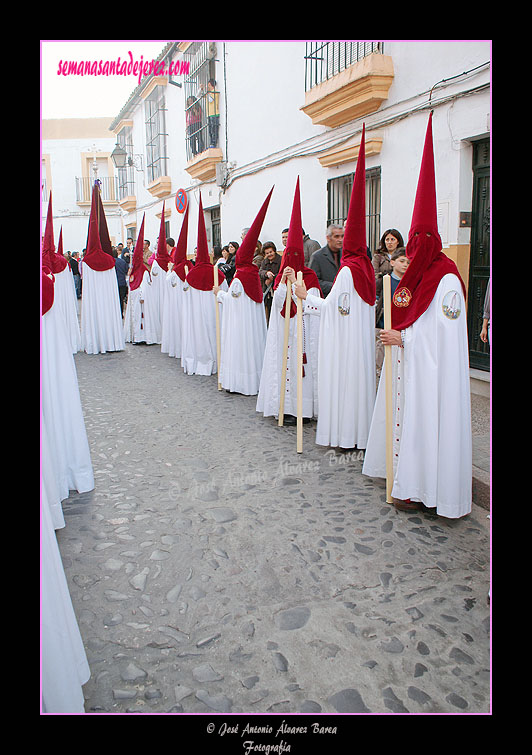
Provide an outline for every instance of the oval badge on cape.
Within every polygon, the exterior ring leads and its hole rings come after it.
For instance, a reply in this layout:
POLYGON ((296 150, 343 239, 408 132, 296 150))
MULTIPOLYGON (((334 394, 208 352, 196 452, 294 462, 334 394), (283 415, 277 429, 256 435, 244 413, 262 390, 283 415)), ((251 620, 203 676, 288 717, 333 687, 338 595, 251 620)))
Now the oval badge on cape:
POLYGON ((342 316, 346 316, 350 314, 350 297, 349 293, 341 293, 338 298, 338 311, 342 316))
POLYGON ((442 302, 442 306, 443 314, 449 319, 455 320, 460 316, 461 310, 461 300, 459 292, 455 290, 447 292, 442 302))
POLYGON ((412 299, 412 295, 408 288, 404 287, 398 287, 394 294, 393 299, 393 304, 398 307, 408 307, 412 299))

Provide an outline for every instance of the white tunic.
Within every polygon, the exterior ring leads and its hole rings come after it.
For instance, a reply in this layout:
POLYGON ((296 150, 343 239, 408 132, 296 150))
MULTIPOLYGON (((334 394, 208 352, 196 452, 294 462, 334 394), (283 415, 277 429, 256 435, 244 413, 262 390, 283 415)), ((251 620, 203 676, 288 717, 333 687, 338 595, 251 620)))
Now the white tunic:
POLYGON ((257 395, 259 388, 263 363, 267 331, 265 312, 263 302, 257 303, 247 295, 240 280, 234 277, 227 292, 218 291, 218 300, 223 306, 223 319, 224 325, 221 340, 221 361, 219 375, 220 383, 224 389, 246 395, 257 395))
POLYGON ((78 317, 77 306, 77 298, 75 290, 74 278, 68 264, 60 273, 54 273, 54 303, 61 312, 64 320, 67 326, 67 330, 72 348, 72 352, 75 353, 81 348, 81 336, 78 317))
POLYGON ((77 374, 65 324, 62 317, 54 302, 52 306, 42 317, 42 357, 41 380, 43 425, 46 429, 42 441, 48 445, 42 459, 46 461, 48 475, 52 471, 55 481, 56 492, 52 505, 57 505, 57 495, 61 501, 68 497, 70 489, 85 492, 94 489, 93 471, 78 385, 77 374))
POLYGON ((144 301, 145 319, 147 320, 146 327, 148 335, 147 343, 154 343, 161 344, 162 340, 162 327, 164 311, 164 305, 165 287, 167 271, 163 270, 154 259, 150 271, 151 277, 145 274, 141 286, 143 289, 144 301))
POLYGON ((122 350, 125 348, 123 326, 116 273, 114 268, 104 271, 93 271, 88 264, 82 264, 83 278, 81 313, 81 344, 84 351, 89 354, 96 354, 122 350))
MULTIPOLYGON (((456 275, 448 274, 443 277, 427 310, 405 332, 404 349, 392 346, 393 387, 393 449, 394 469, 393 498, 418 500, 444 517, 458 518, 471 512, 472 500, 472 452, 467 313, 460 282, 456 275)), ((386 477, 385 448, 385 371, 383 367, 362 472, 371 477, 386 477)))
MULTIPOLYGON (((181 366, 186 374, 211 375, 217 373, 216 311, 214 296, 212 290, 203 291, 192 287, 186 282, 179 281, 183 291, 182 343, 181 366)), ((220 331, 222 335, 222 307, 220 307, 220 331)), ((221 289, 227 291, 227 284, 224 280, 221 289)))
MULTIPOLYGON (((266 416, 278 417, 279 413, 281 377, 284 337, 285 318, 280 314, 286 299, 286 285, 280 282, 274 293, 268 328, 264 358, 256 410, 266 416)), ((318 416, 318 390, 317 379, 319 336, 319 320, 307 314, 303 314, 304 348, 308 363, 304 365, 303 390, 303 402, 302 417, 318 416)), ((286 376, 284 413, 297 417, 297 316, 290 318, 286 376)), ((308 293, 319 297, 319 289, 311 288, 308 293)), ((292 294, 293 301, 297 303, 297 298, 292 294)))
POLYGON ((160 286, 161 276, 165 275, 157 265, 157 275, 153 275, 154 262, 151 271, 145 270, 143 274, 143 278, 139 288, 141 292, 141 309, 143 316, 143 337, 140 339, 148 344, 160 344, 162 339, 162 328, 160 312, 160 286))
POLYGON ((163 314, 162 333, 161 352, 177 358, 181 358, 181 329, 182 313, 183 283, 174 270, 166 274, 163 314))
POLYGON ((65 527, 65 521, 62 506, 62 500, 58 484, 58 479, 54 462, 51 451, 51 445, 47 430, 45 417, 41 413, 41 473, 42 471, 41 485, 45 492, 49 508, 52 524, 55 530, 65 527))
POLYGON ((318 396, 319 412, 316 434, 316 443, 320 445, 347 448, 366 448, 375 399, 375 305, 368 305, 358 294, 354 286, 351 271, 345 267, 340 269, 331 291, 325 299, 316 296, 308 295, 305 301, 305 314, 320 315, 320 326, 318 372, 318 396))
POLYGON ((143 304, 141 303, 142 291, 140 286, 133 290, 129 289, 126 309, 123 323, 125 342, 137 343, 145 341, 145 336, 143 314, 143 304))
POLYGON ((82 687, 90 678, 90 670, 72 603, 50 514, 46 490, 43 489, 41 507, 41 641, 42 663, 42 700, 43 712, 52 714, 73 713, 84 713, 84 699, 82 687))

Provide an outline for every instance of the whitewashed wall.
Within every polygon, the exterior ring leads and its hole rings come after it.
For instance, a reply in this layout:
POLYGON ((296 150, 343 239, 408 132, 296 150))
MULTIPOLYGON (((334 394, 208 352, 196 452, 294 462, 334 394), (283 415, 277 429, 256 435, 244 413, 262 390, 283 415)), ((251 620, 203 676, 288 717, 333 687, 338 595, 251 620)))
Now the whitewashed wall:
MULTIPOLYGON (((209 208, 220 206, 222 243, 240 239, 242 227, 249 226, 273 184, 275 188, 260 239, 274 241, 281 249, 281 232, 289 223, 296 178, 300 176, 303 226, 310 236, 324 245, 327 213, 327 180, 354 172, 356 161, 324 169, 316 158, 321 139, 333 138, 338 130, 314 125, 300 109, 304 102, 305 42, 235 41, 217 44, 216 74, 220 93, 220 122, 219 143, 229 167, 229 184, 224 192, 214 181, 201 185, 186 174, 184 88, 167 85, 166 94, 169 171, 172 181, 172 196, 165 201, 171 206, 170 231, 177 241, 182 220, 175 208, 175 192, 180 188, 188 189, 190 203, 189 250, 196 245, 198 200, 201 191, 209 239, 210 235, 209 208), (308 147, 310 155, 296 156, 308 147)), ((469 229, 459 229, 459 212, 471 210, 471 139, 489 135, 490 90, 442 104, 438 100, 489 81, 489 69, 439 85, 441 79, 449 79, 490 60, 490 41, 441 41, 419 42, 384 42, 384 53, 393 59, 395 76, 387 100, 376 113, 365 116, 366 130, 380 129, 384 139, 381 154, 366 157, 366 168, 381 167, 381 231, 396 226, 407 239, 429 110, 415 111, 428 104, 431 88, 434 105, 434 138, 438 203, 445 245, 469 242, 469 229)), ((155 247, 162 204, 145 189, 145 174, 137 173, 137 209, 134 214, 138 229, 146 211, 145 233, 155 247)), ((145 154, 144 104, 141 100, 133 115, 135 152, 145 154)))
MULTIPOLYGON (((81 251, 85 247, 87 238, 90 207, 80 207, 76 202, 76 177, 82 176, 81 153, 89 152, 94 144, 101 152, 111 152, 115 144, 115 139, 111 133, 108 139, 95 138, 91 137, 71 139, 47 139, 42 142, 41 151, 43 155, 49 155, 52 182, 48 189, 52 189, 52 206, 54 217, 54 236, 57 245, 61 225, 63 229, 63 251, 81 251)), ((115 244, 121 240, 121 220, 119 216, 107 213, 106 217, 110 235, 115 238, 115 244)), ((43 232, 49 202, 42 202, 41 212, 43 232)))

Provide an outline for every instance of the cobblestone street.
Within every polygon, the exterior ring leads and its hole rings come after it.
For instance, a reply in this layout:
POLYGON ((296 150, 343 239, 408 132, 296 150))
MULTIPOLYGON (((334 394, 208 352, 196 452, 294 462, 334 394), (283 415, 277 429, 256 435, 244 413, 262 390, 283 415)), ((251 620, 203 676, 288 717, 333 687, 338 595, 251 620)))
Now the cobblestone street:
POLYGON ((178 360, 161 353, 160 347, 127 344, 124 352, 74 356, 95 476, 95 490, 82 495, 73 493, 63 504, 66 527, 56 533, 92 676, 84 688, 86 713, 287 714, 390 713, 490 713, 489 511, 477 506, 463 520, 447 520, 432 514, 399 512, 385 503, 385 482, 361 476, 361 452, 344 453, 315 445, 315 421, 304 426, 304 454, 296 454, 295 427, 282 427, 255 412, 256 398, 217 391, 216 377, 185 376, 178 360))

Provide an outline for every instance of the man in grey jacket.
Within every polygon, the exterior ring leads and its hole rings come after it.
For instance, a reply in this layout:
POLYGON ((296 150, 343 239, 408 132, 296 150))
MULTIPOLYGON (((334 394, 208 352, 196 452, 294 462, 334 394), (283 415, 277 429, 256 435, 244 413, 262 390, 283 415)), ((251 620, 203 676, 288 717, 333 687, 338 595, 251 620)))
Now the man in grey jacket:
POLYGON ((312 254, 308 267, 314 271, 318 278, 323 296, 326 297, 331 289, 341 263, 341 253, 344 234, 344 230, 343 226, 332 224, 328 226, 326 236, 327 243, 323 248, 319 249, 312 254))

